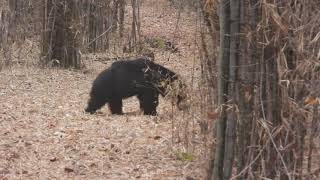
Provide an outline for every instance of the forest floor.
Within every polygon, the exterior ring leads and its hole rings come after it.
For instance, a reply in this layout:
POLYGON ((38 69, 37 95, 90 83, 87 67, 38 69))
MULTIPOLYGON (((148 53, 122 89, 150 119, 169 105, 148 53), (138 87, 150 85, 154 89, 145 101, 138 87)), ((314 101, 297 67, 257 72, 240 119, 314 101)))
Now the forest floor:
MULTIPOLYGON (((109 54, 87 54, 83 56, 83 60, 86 65, 86 70, 67 70, 52 68, 41 68, 35 65, 38 60, 39 50, 38 43, 33 40, 28 40, 22 45, 12 49, 13 62, 11 66, 3 69, 0 74, 0 179, 145 179, 202 179, 205 171, 203 158, 206 150, 205 135, 201 134, 196 119, 196 111, 184 112, 176 110, 168 100, 161 98, 158 110, 160 116, 154 117, 139 115, 139 106, 135 97, 124 100, 124 116, 111 115, 107 107, 103 108, 100 113, 93 115, 84 113, 92 82, 99 72, 110 65, 112 61, 101 62, 97 60, 106 58, 109 54)), ((197 57, 197 16, 193 13, 182 12, 180 18, 176 9, 161 1, 144 1, 141 11, 141 25, 142 35, 165 37, 175 42, 180 52, 174 53, 160 49, 156 53, 156 62, 165 66, 182 75, 191 89, 195 89, 199 81, 199 61, 197 57)), ((129 6, 126 12, 130 14, 131 9, 129 6)))

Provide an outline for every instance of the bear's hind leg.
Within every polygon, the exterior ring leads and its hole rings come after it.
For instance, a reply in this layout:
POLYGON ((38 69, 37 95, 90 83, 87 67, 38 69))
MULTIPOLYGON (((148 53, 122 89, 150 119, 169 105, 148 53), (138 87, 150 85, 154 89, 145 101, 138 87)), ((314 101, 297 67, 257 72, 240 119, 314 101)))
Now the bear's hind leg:
POLYGON ((122 109, 122 99, 120 98, 114 98, 111 100, 110 101, 108 105, 109 105, 109 108, 112 114, 116 114, 121 115, 123 114, 122 109))

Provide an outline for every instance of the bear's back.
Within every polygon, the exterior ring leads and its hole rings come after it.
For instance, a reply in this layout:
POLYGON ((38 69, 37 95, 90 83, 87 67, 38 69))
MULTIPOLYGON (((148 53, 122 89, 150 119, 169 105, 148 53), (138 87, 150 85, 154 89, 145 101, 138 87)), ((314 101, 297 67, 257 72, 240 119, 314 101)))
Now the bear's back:
POLYGON ((134 60, 123 60, 117 61, 113 63, 112 64, 110 68, 118 68, 125 67, 129 69, 140 69, 140 70, 144 68, 151 63, 153 63, 147 58, 142 57, 134 60))

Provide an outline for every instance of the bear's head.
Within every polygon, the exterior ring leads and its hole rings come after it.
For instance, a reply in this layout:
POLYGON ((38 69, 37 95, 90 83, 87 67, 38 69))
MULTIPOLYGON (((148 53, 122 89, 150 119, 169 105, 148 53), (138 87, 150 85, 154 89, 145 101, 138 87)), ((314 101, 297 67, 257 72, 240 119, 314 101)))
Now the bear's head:
POLYGON ((176 105, 180 111, 181 110, 185 109, 188 107, 187 98, 188 100, 187 91, 187 86, 179 75, 172 71, 162 66, 148 61, 146 64, 146 67, 142 69, 145 79, 153 85, 162 96, 167 98, 171 100, 172 104, 176 105))
POLYGON ((93 114, 105 104, 107 102, 101 97, 103 97, 102 93, 98 91, 94 88, 93 88, 90 93, 90 97, 87 104, 87 108, 86 106, 85 111, 87 113, 93 114))
POLYGON ((166 97, 167 97, 171 100, 172 104, 176 105, 179 110, 184 110, 188 108, 188 99, 187 86, 181 78, 180 77, 170 82, 164 83, 165 85, 165 91, 166 97))

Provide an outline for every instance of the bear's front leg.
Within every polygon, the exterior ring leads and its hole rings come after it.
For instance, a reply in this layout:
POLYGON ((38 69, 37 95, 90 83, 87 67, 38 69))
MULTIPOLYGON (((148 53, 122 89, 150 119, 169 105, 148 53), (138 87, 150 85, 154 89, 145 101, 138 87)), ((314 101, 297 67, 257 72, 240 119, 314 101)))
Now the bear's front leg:
POLYGON ((157 113, 156 109, 159 103, 158 99, 159 95, 156 91, 152 90, 146 90, 142 92, 144 93, 139 94, 138 97, 140 104, 140 108, 144 113, 144 115, 149 115, 156 116, 157 114, 157 113))
POLYGON ((108 106, 109 104, 109 108, 112 114, 116 114, 121 115, 123 114, 122 109, 122 99, 120 98, 113 98, 109 101, 108 106))

